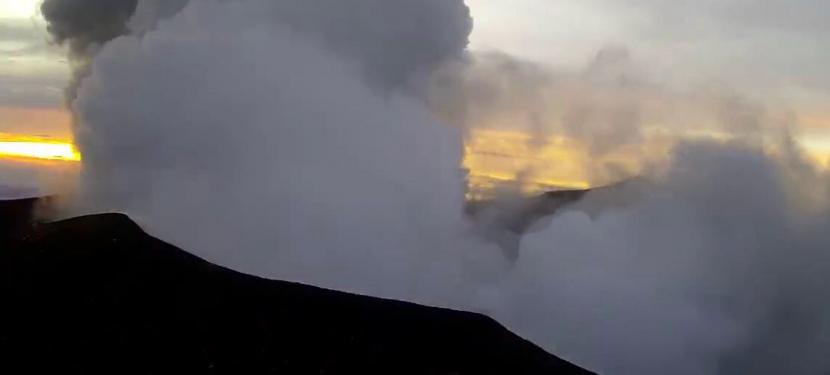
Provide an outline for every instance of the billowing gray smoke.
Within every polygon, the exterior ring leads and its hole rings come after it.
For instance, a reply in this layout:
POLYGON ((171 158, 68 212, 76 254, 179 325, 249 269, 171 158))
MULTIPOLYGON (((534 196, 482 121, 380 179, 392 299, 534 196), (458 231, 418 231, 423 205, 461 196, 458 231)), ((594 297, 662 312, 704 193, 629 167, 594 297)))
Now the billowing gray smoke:
MULTIPOLYGON (((830 306, 821 296, 830 269, 828 176, 806 164, 787 140, 777 141, 774 153, 757 142, 681 142, 665 164, 648 170, 652 183, 643 185, 642 201, 591 218, 574 209, 524 238, 518 262, 511 269, 497 247, 481 239, 463 214, 465 176, 459 168, 463 143, 456 129, 444 125, 407 87, 420 87, 435 68, 463 54, 471 19, 461 0, 408 0, 302 1, 284 0, 192 1, 179 10, 165 1, 141 0, 127 23, 126 33, 97 50, 72 106, 77 119, 76 137, 84 157, 82 202, 87 210, 115 210, 129 213, 153 234, 220 264, 263 276, 488 313, 538 343, 589 368, 611 374, 781 374, 818 374, 830 371, 827 361, 830 306)), ((66 30, 96 29, 91 25, 66 30)))
POLYGON ((88 73, 90 59, 100 47, 109 41, 128 32, 126 24, 136 9, 138 0, 45 0, 41 6, 41 11, 48 24, 48 30, 56 43, 63 44, 68 47, 69 55, 73 70, 73 76, 65 92, 68 103, 75 99, 78 86, 88 73))
MULTIPOLYGON (((466 47, 472 24, 468 9, 462 1, 430 0, 354 0, 346 2, 335 0, 315 0, 311 1, 275 1, 259 6, 272 22, 283 24, 308 37, 318 39, 331 49, 358 63, 373 85, 386 89, 396 89, 405 84, 414 75, 426 75, 449 58, 458 57, 466 47), (382 23, 377 22, 380 14, 384 19, 382 23)), ((177 13, 188 4, 189 0, 46 0, 41 9, 49 24, 49 30, 58 43, 67 43, 74 56, 85 57, 94 54, 95 47, 129 31, 140 33, 155 27, 158 22, 177 13)))
POLYGON ((116 37, 125 34, 127 30, 127 22, 132 16, 136 9, 138 0, 45 0, 40 8, 45 19, 49 22, 48 29, 58 43, 66 43, 69 47, 71 53, 76 56, 89 55, 96 45, 102 45, 116 37))
MULTIPOLYGON (((79 123, 76 139, 84 155, 85 191, 97 209, 127 211, 157 234, 209 258, 248 272, 377 294, 418 298, 447 279, 461 280, 466 265, 452 259, 464 245, 454 238, 463 236, 464 175, 460 169, 461 138, 453 129, 440 125, 418 100, 395 90, 377 90, 379 81, 392 88, 405 86, 405 81, 394 83, 368 67, 383 62, 374 55, 386 50, 393 66, 413 72, 412 79, 436 61, 415 65, 427 51, 443 49, 446 40, 459 41, 455 51, 444 53, 445 60, 462 53, 469 28, 469 14, 462 2, 428 2, 400 1, 397 6, 369 1, 346 12, 338 3, 320 17, 322 24, 340 23, 338 33, 319 34, 308 25, 298 27, 280 21, 273 9, 302 8, 295 2, 249 1, 237 2, 193 2, 173 18, 160 22, 155 30, 114 40, 96 55, 90 76, 84 81, 73 107, 79 123), (396 12, 411 14, 443 14, 437 21, 459 27, 403 25, 396 12), (418 39, 415 50, 385 47, 418 39), (382 36, 364 37, 364 29, 385 30, 382 36), (391 282, 401 275, 409 275, 407 283, 391 282), (374 259, 390 259, 380 268, 374 259)), ((449 304, 449 297, 422 296, 436 303, 449 304)), ((321 5, 309 5, 308 13, 324 11, 321 5)))
POLYGON ((600 364, 596 369, 613 374, 653 374, 664 373, 697 374, 822 374, 830 370, 828 331, 830 306, 822 291, 830 271, 829 236, 824 232, 830 222, 827 200, 828 177, 812 174, 796 155, 772 160, 759 147, 742 144, 694 142, 677 146, 671 164, 641 203, 618 212, 610 212, 593 220, 578 211, 556 217, 548 229, 525 238, 522 257, 497 300, 496 306, 513 306, 497 314, 503 321, 516 322, 515 328, 537 342, 587 363, 600 364), (540 321, 557 328, 551 335, 538 329, 540 321))

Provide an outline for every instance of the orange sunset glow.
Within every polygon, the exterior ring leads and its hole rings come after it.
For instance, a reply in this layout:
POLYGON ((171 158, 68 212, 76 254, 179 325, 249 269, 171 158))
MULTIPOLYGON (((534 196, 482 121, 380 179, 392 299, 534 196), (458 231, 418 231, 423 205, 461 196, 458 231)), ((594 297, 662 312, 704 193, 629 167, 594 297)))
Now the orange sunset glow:
POLYGON ((4 158, 25 159, 33 159, 59 161, 77 162, 81 160, 81 156, 73 144, 69 142, 64 142, 28 137, 0 135, 0 157, 4 158))
POLYGON ((477 193, 483 193, 506 183, 521 182, 520 188, 524 191, 542 190, 555 188, 576 189, 586 188, 590 186, 580 163, 581 149, 560 139, 554 139, 543 145, 534 145, 530 135, 522 132, 498 130, 474 130, 466 142, 463 166, 469 172, 469 188, 477 193))

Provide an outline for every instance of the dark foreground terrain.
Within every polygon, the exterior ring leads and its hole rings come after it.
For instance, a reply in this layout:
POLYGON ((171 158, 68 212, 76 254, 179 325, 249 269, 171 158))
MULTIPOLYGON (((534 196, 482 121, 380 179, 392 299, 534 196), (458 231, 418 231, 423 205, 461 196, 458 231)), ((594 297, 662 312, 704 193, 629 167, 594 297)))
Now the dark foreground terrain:
MULTIPOLYGON (((71 373, 144 374, 236 374, 259 373, 284 374, 589 374, 581 369, 551 355, 484 316, 326 290, 285 282, 260 279, 215 266, 151 237, 122 214, 84 217, 56 223, 19 228, 20 220, 9 220, 18 224, 13 236, 0 237, 0 374, 71 373)), ((0 215, 18 209, 9 209, 9 202, 0 202, 0 215)))
POLYGON ((0 243, 9 239, 20 236, 31 228, 35 223, 35 214, 37 210, 39 199, 35 198, 28 199, 8 200, 0 200, 0 243))

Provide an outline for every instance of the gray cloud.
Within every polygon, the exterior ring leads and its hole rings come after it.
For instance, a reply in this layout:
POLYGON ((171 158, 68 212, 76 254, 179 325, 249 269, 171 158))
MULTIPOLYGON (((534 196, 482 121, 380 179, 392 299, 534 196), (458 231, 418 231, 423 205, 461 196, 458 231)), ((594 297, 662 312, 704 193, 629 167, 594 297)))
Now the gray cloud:
MULTIPOLYGON (((617 6, 638 7, 654 16, 652 21, 667 26, 669 30, 691 26, 695 23, 705 23, 722 27, 738 29, 775 30, 779 32, 816 32, 823 33, 830 32, 830 28, 825 21, 824 15, 830 10, 830 5, 823 1, 817 0, 767 0, 762 2, 743 0, 706 0, 695 2, 682 2, 668 3, 656 0, 632 0, 623 2, 617 6)), ((604 0, 594 2, 608 6, 612 4, 604 0)))
POLYGON ((0 23, 0 43, 4 44, 0 49, 0 103, 7 106, 56 106, 61 104, 61 87, 65 85, 65 78, 59 73, 40 68, 36 69, 30 68, 30 61, 42 62, 51 59, 61 59, 60 55, 49 49, 47 42, 48 35, 33 21, 10 19, 2 19, 0 23))
MULTIPOLYGON (((460 170, 461 142, 451 129, 439 125, 419 101, 407 95, 372 90, 373 80, 354 67, 353 59, 339 48, 273 20, 270 1, 251 1, 242 6, 216 2, 192 3, 181 13, 141 37, 131 36, 114 40, 97 54, 73 108, 78 120, 76 139, 84 156, 86 194, 96 208, 129 212, 156 234, 208 258, 248 272, 388 296, 408 295, 441 303, 442 299, 426 292, 426 286, 440 280, 463 279, 463 265, 433 263, 424 251, 442 259, 461 250, 451 245, 462 228, 463 176, 460 170), (411 275, 413 284, 389 282, 399 275, 411 275), (176 224, 190 216, 199 220, 195 227, 176 224), (383 267, 376 267, 370 259, 389 256, 383 267), (214 229, 197 235, 198 227, 214 229)), ((378 1, 376 14, 367 2, 350 16, 373 24, 355 28, 352 54, 367 50, 361 58, 374 63, 378 37, 363 34, 367 29, 394 30, 395 17, 381 12, 400 12, 378 1)), ((328 25, 335 13, 320 16, 317 23, 328 25)), ((420 3, 424 7, 444 7, 451 2, 420 3)), ((389 48, 392 62, 398 50, 389 48)), ((430 11, 409 9, 417 15, 430 11)), ((309 12, 323 10, 311 4, 309 12)), ((433 31, 424 29, 427 41, 433 31)))
POLYGON ((84 56, 90 53, 89 49, 102 44, 126 32, 126 23, 132 15, 138 5, 138 0, 45 0, 41 6, 41 11, 48 24, 47 28, 57 43, 68 45, 71 53, 77 56, 84 56))
POLYGON ((34 25, 30 21, 11 19, 0 19, 0 40, 16 42, 30 42, 36 40, 45 41, 45 35, 34 25))
POLYGON ((576 211, 554 219, 548 229, 524 238, 522 258, 496 299, 502 308, 496 315, 530 337, 600 372, 618 374, 783 374, 820 374, 830 370, 825 354, 830 348, 826 334, 830 303, 822 297, 830 256, 825 249, 830 240, 823 229, 830 223, 827 201, 828 176, 794 177, 792 167, 771 158, 755 146, 693 142, 680 145, 673 153, 672 165, 647 190, 646 198, 636 205, 604 214, 594 220, 576 211), (802 188, 821 195, 820 201, 810 201, 802 188), (551 333, 542 332, 536 323, 545 321, 551 333))
POLYGON ((63 87, 66 83, 67 79, 61 72, 39 72, 31 74, 23 75, 7 73, 0 73, 0 103, 6 106, 41 107, 59 107, 62 102, 62 97, 63 87))
POLYGON ((43 107, 50 108, 59 107, 63 101, 63 92, 62 87, 65 83, 65 80, 50 82, 51 87, 45 87, 35 81, 30 81, 23 83, 14 83, 14 79, 7 81, 6 77, 0 76, 0 102, 5 106, 14 107, 18 106, 23 107, 43 107))
POLYGON ((679 67, 691 64, 688 70, 696 68, 721 79, 729 78, 719 74, 725 72, 732 76, 734 84, 752 89, 772 89, 796 86, 817 90, 823 95, 827 95, 830 85, 824 67, 830 64, 830 56, 827 52, 830 28, 825 20, 830 8, 827 2, 812 0, 776 0, 766 1, 728 0, 724 1, 708 0, 693 2, 669 2, 650 0, 635 0, 623 2, 599 0, 593 2, 598 9, 639 14, 639 19, 630 21, 627 36, 632 44, 653 43, 664 53, 671 51, 679 55, 677 61, 688 60, 679 67))
MULTIPOLYGON (((506 27, 498 22, 499 17, 490 17, 479 23, 483 28, 478 40, 484 46, 497 43, 491 47, 505 50, 545 63, 573 67, 590 58, 589 54, 608 45, 626 45, 647 69, 662 80, 681 85, 703 80, 718 81, 732 85, 743 94, 780 103, 788 100, 794 105, 820 106, 827 101, 830 82, 824 69, 830 62, 826 17, 829 5, 816 0, 770 1, 736 0, 669 1, 651 0, 589 0, 576 3, 563 0, 516 0, 519 5, 504 8, 504 14, 519 17, 513 22, 522 24, 515 27, 506 27), (559 11, 563 20, 548 27, 542 14, 559 11)), ((493 12, 499 8, 491 2, 478 0, 493 12)))
MULTIPOLYGON (((426 0, 398 0, 390 1, 364 0, 345 2, 333 0, 310 2, 278 1, 260 5, 261 10, 271 16, 273 21, 285 24, 298 32, 320 39, 331 49, 357 61, 371 83, 383 89, 395 89, 405 86, 412 75, 425 74, 449 58, 457 57, 467 44, 472 25, 468 9, 462 1, 426 0), (377 14, 384 14, 384 22, 378 22, 377 14)), ((143 32, 153 28, 161 20, 177 13, 187 4, 187 0, 169 1, 143 0, 46 0, 41 9, 49 25, 48 29, 58 43, 67 44, 74 55, 79 58, 94 52, 95 47, 130 31, 143 32)), ((80 74, 86 69, 81 65, 80 74)))
POLYGON ((41 5, 41 12, 47 23, 47 29, 56 44, 67 46, 73 74, 65 91, 66 102, 71 103, 76 97, 78 87, 84 78, 88 75, 90 60, 97 50, 109 41, 128 32, 127 23, 136 9, 139 0, 45 0, 41 5))

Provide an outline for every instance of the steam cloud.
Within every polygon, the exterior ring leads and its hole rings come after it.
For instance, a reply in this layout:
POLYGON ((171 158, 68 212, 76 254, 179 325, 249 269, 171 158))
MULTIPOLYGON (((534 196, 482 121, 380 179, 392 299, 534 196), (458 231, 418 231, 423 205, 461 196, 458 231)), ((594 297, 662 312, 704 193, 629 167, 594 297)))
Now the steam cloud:
POLYGON ((67 101, 70 103, 75 99, 78 86, 88 73, 91 58, 99 48, 107 42, 127 32, 126 23, 132 15, 136 8, 138 0, 118 0, 114 1, 102 0, 45 0, 41 6, 41 12, 48 23, 47 29, 57 43, 68 46, 70 61, 73 68, 73 76, 66 90, 67 101))
MULTIPOLYGON (((531 109, 579 90, 550 91, 546 82, 520 99, 475 88, 512 87, 519 93, 538 79, 491 86, 463 56, 472 21, 462 0, 258 1, 89 1, 49 0, 43 6, 56 37, 91 59, 71 106, 77 118, 76 137, 84 156, 83 201, 86 209, 127 211, 153 234, 218 263, 263 276, 488 313, 543 346, 592 369, 611 374, 781 374, 815 374, 828 372, 830 303, 821 297, 828 267, 830 179, 810 166, 786 136, 774 137, 772 148, 759 137, 741 137, 733 142, 682 140, 673 148, 669 158, 644 170, 652 183, 630 187, 643 190, 642 201, 589 218, 575 207, 524 238, 518 262, 510 268, 497 247, 476 236, 475 225, 463 216, 465 176, 460 169, 463 131, 442 124, 436 115, 467 127, 473 118, 489 118, 482 100, 494 100, 500 112, 531 109), (445 87, 422 96, 437 71, 445 75, 445 87), (469 74, 476 79, 454 81, 454 74, 469 74)), ((634 90, 649 98, 671 96, 648 85, 633 86, 612 69, 625 53, 602 54, 584 76, 549 80, 601 93, 607 100, 596 102, 587 94, 566 128, 539 126, 538 132, 565 131, 592 143, 596 154, 606 153, 618 142, 638 144, 646 112, 623 98, 634 90), (627 133, 606 124, 622 112, 627 133)), ((754 108, 715 98, 718 118, 736 128, 765 134, 766 114, 754 108)), ((496 73, 512 66, 520 79, 528 66, 496 63, 496 73)))
MULTIPOLYGON (((371 83, 386 89, 397 89, 415 74, 426 74, 449 58, 462 53, 467 44, 467 37, 472 28, 472 21, 467 7, 460 1, 428 0, 399 0, 395 1, 361 0, 347 2, 326 0, 309 2, 281 1, 258 5, 269 16, 270 22, 283 24, 295 31, 325 44, 327 48, 344 55, 344 58, 356 61, 371 83), (379 22, 379 14, 383 15, 383 22, 379 22)), ((80 58, 94 55, 96 47, 130 31, 139 34, 155 27, 158 22, 179 12, 190 1, 186 0, 102 0, 46 0, 41 9, 49 24, 49 30, 57 42, 69 44, 72 55, 80 58)))

